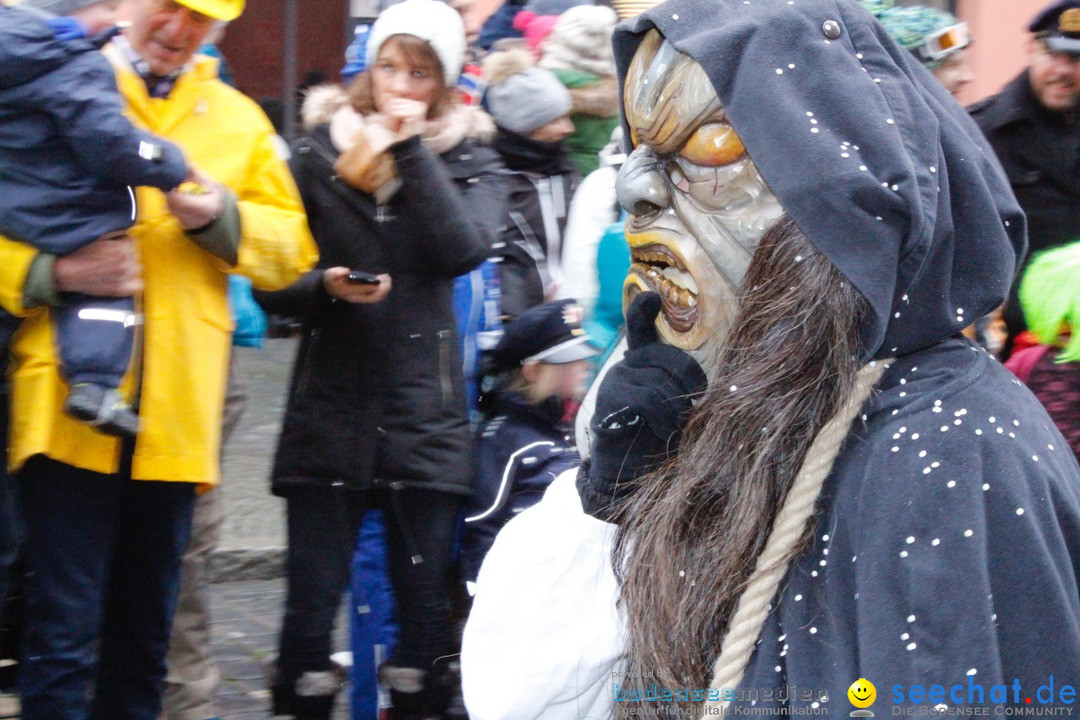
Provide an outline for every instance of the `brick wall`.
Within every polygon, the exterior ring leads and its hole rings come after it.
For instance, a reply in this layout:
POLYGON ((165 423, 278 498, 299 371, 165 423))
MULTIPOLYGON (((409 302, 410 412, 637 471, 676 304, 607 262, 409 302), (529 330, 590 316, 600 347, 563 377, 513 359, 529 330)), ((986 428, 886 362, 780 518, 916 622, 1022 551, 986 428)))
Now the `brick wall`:
MULTIPOLYGON (((220 46, 232 69, 237 87, 255 99, 266 96, 281 97, 284 85, 284 44, 285 0, 248 0, 244 14, 230 25, 220 46)), ((347 0, 297 0, 298 8, 297 49, 297 83, 302 82, 305 72, 318 69, 335 81, 344 62, 344 51, 346 44, 347 0)))

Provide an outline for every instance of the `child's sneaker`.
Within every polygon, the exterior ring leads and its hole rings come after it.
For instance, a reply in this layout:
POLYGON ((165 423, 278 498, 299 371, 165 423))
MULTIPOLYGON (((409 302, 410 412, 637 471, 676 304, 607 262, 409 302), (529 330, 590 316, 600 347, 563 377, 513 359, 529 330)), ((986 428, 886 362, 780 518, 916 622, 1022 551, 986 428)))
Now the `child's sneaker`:
POLYGON ((92 383, 80 383, 71 385, 64 409, 67 414, 104 434, 121 437, 134 437, 138 429, 138 416, 127 403, 123 401, 117 390, 92 383))

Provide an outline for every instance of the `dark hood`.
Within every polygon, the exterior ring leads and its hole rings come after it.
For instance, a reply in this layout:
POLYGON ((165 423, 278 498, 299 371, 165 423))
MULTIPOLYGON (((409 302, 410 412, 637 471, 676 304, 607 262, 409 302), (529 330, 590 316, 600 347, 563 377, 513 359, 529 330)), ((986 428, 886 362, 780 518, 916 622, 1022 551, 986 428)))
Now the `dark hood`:
POLYGON ((1018 260, 1026 248, 1026 223, 999 163, 977 127, 927 70, 892 40, 878 22, 857 3, 841 0, 670 0, 617 27, 613 41, 621 86, 642 35, 654 27, 677 49, 702 65, 753 161, 791 218, 867 299, 873 310, 862 333, 868 359, 912 352, 953 335, 1004 300, 1018 260), (829 20, 839 25, 840 35, 830 39, 823 28, 829 20))
POLYGON ((0 6, 0 89, 12 88, 28 82, 68 62, 74 54, 98 50, 90 43, 81 39, 65 43, 57 41, 45 15, 36 12, 15 7, 0 6))

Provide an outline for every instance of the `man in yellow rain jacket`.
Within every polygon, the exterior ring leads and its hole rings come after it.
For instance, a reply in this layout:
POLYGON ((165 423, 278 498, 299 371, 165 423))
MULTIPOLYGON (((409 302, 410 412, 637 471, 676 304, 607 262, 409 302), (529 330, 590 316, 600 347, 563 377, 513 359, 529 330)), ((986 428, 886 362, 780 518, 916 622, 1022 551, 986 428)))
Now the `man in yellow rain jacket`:
POLYGON ((169 624, 175 601, 179 558, 187 543, 195 485, 217 483, 221 420, 232 327, 226 292, 229 271, 249 276, 257 288, 276 289, 289 285, 315 264, 316 253, 296 187, 272 146, 273 128, 255 104, 216 79, 216 61, 193 55, 216 21, 230 21, 241 13, 245 0, 128 0, 129 27, 106 50, 133 122, 180 145, 196 169, 199 189, 169 193, 139 187, 137 221, 127 237, 101 239, 59 259, 0 237, 0 306, 26 318, 12 343, 9 467, 18 473, 26 535, 24 549, 30 572, 21 687, 24 720, 154 718, 158 710, 169 624), (145 324, 126 389, 138 402, 140 429, 133 444, 97 433, 62 413, 63 388, 46 307, 62 302, 64 291, 116 296, 138 292, 145 324))

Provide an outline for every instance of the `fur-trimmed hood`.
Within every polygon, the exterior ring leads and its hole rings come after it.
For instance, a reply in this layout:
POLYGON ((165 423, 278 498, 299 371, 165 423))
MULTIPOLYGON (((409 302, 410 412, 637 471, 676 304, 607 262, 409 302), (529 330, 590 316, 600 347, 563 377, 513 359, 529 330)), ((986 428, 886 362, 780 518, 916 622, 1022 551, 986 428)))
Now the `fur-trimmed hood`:
POLYGON ((303 129, 309 131, 320 125, 327 124, 336 111, 350 104, 344 86, 337 84, 315 85, 306 91, 301 110, 301 117, 303 129))

